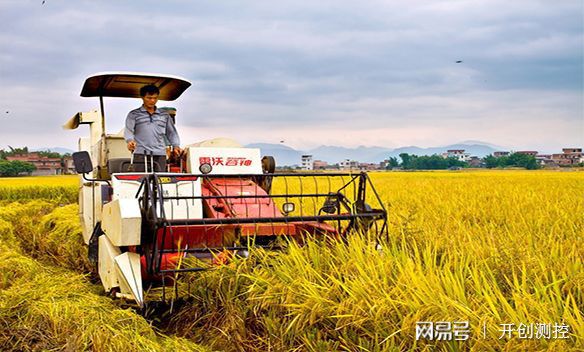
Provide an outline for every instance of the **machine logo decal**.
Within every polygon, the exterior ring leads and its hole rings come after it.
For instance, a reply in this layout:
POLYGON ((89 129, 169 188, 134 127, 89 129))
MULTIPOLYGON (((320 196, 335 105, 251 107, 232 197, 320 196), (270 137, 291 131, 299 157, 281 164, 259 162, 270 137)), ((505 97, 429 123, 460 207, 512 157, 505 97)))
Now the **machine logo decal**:
POLYGON ((204 164, 206 163, 215 166, 221 165, 222 166, 251 166, 253 160, 243 157, 229 157, 225 158, 221 157, 208 157, 199 157, 199 164, 204 164))

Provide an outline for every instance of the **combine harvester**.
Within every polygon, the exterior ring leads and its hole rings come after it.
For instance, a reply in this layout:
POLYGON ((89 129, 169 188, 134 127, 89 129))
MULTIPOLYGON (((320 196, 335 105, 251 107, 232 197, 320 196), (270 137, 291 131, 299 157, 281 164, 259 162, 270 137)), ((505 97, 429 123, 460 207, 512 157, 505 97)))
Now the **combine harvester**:
POLYGON ((232 140, 224 139, 209 140, 186 147, 180 157, 169 160, 167 172, 153 172, 153 162, 137 165, 127 148, 122 131, 117 134, 106 134, 103 97, 140 98, 139 89, 146 84, 153 84, 160 88, 159 100, 176 100, 192 83, 174 76, 121 72, 97 74, 87 78, 81 92, 82 97, 99 97, 100 111, 79 112, 64 125, 65 129, 75 129, 81 124, 89 124, 89 137, 79 139, 79 152, 73 154, 75 167, 81 178, 79 201, 84 241, 88 245, 89 259, 94 263, 106 293, 133 301, 144 307, 144 288, 172 285, 181 273, 208 270, 204 266, 184 267, 184 258, 189 257, 210 261, 235 255, 246 257, 251 246, 278 249, 279 238, 301 241, 306 235, 344 239, 353 232, 365 232, 377 239, 382 235, 387 235, 387 213, 366 173, 275 173, 275 160, 268 156, 261 157, 259 149, 242 147, 232 140), (366 201, 378 203, 372 208, 366 201), (147 172, 134 172, 139 168, 147 172))

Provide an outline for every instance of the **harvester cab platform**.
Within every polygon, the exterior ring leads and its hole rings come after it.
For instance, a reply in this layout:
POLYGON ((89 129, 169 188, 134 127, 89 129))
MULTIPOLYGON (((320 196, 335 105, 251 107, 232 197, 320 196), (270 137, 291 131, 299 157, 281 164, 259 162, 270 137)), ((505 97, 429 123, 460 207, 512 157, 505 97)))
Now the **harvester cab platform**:
POLYGON ((192 84, 181 77, 138 73, 110 73, 95 74, 86 80, 80 95, 99 97, 101 110, 75 114, 63 127, 75 129, 81 124, 89 124, 90 134, 79 141, 79 152, 74 153, 75 168, 80 175, 79 205, 84 240, 88 247, 89 258, 94 263, 106 292, 134 301, 141 307, 145 303, 144 288, 154 284, 163 285, 175 282, 180 273, 207 270, 203 265, 186 266, 183 259, 193 257, 199 262, 212 261, 219 255, 247 255, 250 247, 277 248, 280 238, 302 241, 307 236, 325 236, 342 240, 354 232, 364 233, 375 239, 387 234, 387 213, 367 173, 275 173, 275 158, 261 155, 258 148, 245 148, 231 139, 214 139, 186 146, 180 158, 169 158, 167 172, 154 172, 153 161, 146 160, 143 171, 135 172, 133 160, 122 134, 106 134, 103 97, 139 98, 139 89, 146 84, 155 84, 160 90, 159 100, 175 100, 192 84))

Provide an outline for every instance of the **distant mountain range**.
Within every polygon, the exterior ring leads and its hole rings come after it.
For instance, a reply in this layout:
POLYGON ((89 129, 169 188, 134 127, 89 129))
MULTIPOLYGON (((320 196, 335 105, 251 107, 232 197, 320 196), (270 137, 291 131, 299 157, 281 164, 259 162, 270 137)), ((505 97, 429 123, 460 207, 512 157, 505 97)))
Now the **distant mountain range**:
MULTIPOLYGON (((507 148, 479 141, 464 141, 459 143, 440 147, 435 147, 423 148, 415 146, 402 147, 394 149, 382 147, 369 147, 361 146, 354 148, 350 148, 335 146, 322 146, 304 151, 294 149, 288 146, 281 144, 257 143, 249 144, 244 147, 256 148, 260 149, 262 155, 272 155, 276 160, 277 165, 282 166, 300 165, 302 154, 308 154, 313 155, 313 160, 321 160, 333 164, 346 159, 355 160, 361 162, 378 163, 390 157, 399 157, 399 154, 404 153, 419 155, 425 155, 440 154, 450 149, 463 149, 472 156, 483 157, 497 151, 509 149, 507 148)), ((50 151, 62 154, 69 153, 73 153, 74 151, 66 148, 56 147, 41 147, 30 151, 50 151)))
POLYGON ((351 148, 332 146, 320 146, 316 148, 304 151, 297 150, 281 144, 257 143, 245 145, 246 147, 259 148, 262 155, 271 155, 276 159, 276 163, 280 166, 300 164, 302 154, 308 154, 312 155, 314 160, 320 160, 334 164, 346 159, 355 160, 361 162, 378 163, 390 157, 397 157, 402 153, 414 154, 419 156, 424 155, 440 154, 450 149, 463 149, 472 156, 483 157, 499 150, 507 150, 506 148, 479 141, 465 141, 460 143, 439 147, 435 147, 423 148, 415 146, 402 147, 394 149, 382 147, 370 147, 360 146, 355 148, 351 148))

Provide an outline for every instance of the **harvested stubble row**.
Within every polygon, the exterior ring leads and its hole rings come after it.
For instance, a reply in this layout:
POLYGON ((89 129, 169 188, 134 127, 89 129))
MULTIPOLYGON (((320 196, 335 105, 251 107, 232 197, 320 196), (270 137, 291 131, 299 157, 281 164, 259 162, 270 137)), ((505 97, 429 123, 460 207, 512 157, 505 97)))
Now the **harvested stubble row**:
POLYGON ((84 351, 206 351, 209 350, 183 338, 163 336, 147 322, 132 310, 119 308, 111 299, 103 295, 101 285, 91 284, 86 274, 82 273, 88 266, 85 258, 86 250, 81 244, 79 224, 76 219, 77 205, 59 207, 49 213, 57 205, 44 200, 25 203, 11 203, 0 207, 0 345, 3 351, 43 351, 47 350, 84 351))

